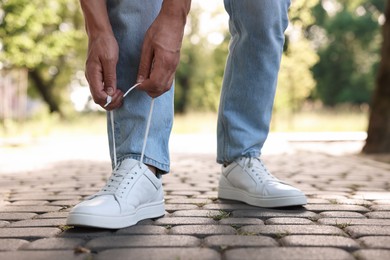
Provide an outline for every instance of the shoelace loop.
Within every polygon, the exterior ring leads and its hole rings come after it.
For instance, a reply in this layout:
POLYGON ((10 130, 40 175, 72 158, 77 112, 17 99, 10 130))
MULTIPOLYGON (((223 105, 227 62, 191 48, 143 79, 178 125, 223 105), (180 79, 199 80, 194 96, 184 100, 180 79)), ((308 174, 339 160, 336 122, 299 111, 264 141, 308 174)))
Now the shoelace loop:
POLYGON ((276 179, 267 169, 264 165, 262 161, 259 158, 251 157, 247 159, 246 164, 247 167, 252 173, 256 174, 255 175, 262 184, 264 180, 276 180, 276 179))

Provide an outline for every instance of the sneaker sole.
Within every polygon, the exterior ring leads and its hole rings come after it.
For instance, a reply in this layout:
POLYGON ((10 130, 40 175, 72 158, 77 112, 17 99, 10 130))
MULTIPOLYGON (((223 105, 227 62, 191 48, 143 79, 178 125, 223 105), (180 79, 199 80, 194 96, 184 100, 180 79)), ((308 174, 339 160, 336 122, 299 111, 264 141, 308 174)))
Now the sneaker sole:
POLYGON ((118 216, 102 216, 89 214, 77 213, 70 213, 67 219, 67 225, 85 227, 103 228, 112 229, 119 229, 135 225, 140 221, 146 219, 157 218, 165 215, 164 201, 160 201, 162 202, 157 202, 145 204, 140 207, 136 209, 136 211, 130 214, 118 216))
POLYGON ((238 201, 246 203, 254 206, 268 208, 282 207, 295 206, 301 206, 307 204, 307 199, 305 195, 295 196, 278 197, 268 198, 263 198, 251 195, 251 194, 244 191, 232 188, 221 188, 220 186, 218 193, 218 198, 238 201))

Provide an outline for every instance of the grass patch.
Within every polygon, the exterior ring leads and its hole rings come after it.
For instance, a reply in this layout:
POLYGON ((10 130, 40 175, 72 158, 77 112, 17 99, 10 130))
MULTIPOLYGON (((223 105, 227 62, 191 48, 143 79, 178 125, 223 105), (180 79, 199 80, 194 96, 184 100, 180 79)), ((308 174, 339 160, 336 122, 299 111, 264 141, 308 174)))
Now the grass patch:
POLYGON ((226 212, 226 211, 221 210, 217 212, 219 213, 218 214, 214 214, 216 215, 210 213, 209 215, 208 213, 208 217, 214 219, 212 220, 218 221, 226 218, 230 218, 229 217, 231 213, 230 212, 226 212))

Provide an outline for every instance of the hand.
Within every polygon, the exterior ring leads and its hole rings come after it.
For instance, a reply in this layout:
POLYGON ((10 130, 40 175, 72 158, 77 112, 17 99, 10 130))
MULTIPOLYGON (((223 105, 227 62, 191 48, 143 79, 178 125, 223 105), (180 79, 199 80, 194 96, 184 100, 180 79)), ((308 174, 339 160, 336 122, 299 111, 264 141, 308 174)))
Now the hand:
POLYGON ((148 95, 155 98, 161 95, 170 89, 172 85, 177 67, 179 63, 181 45, 184 32, 185 19, 181 17, 172 17, 161 11, 158 16, 146 33, 142 49, 141 57, 137 79, 137 83, 142 83, 137 89, 146 91, 148 95))
POLYGON ((103 34, 89 39, 88 51, 88 55, 86 63, 86 77, 89 83, 91 94, 95 103, 107 110, 112 110, 122 106, 123 94, 116 86, 116 67, 118 59, 118 54, 119 50, 117 42, 114 36, 109 34, 103 34), (103 107, 106 103, 108 95, 112 96, 112 101, 107 107, 103 107))

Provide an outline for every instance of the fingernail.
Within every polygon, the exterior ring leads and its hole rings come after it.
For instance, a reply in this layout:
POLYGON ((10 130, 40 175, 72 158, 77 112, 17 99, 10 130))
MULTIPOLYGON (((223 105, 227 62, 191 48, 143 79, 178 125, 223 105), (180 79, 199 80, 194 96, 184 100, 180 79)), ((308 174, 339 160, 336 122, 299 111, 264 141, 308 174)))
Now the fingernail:
POLYGON ((113 95, 114 93, 114 92, 113 88, 109 87, 111 88, 107 88, 107 94, 109 95, 113 95))
POLYGON ((144 77, 140 75, 137 77, 137 83, 142 83, 144 81, 144 77))

